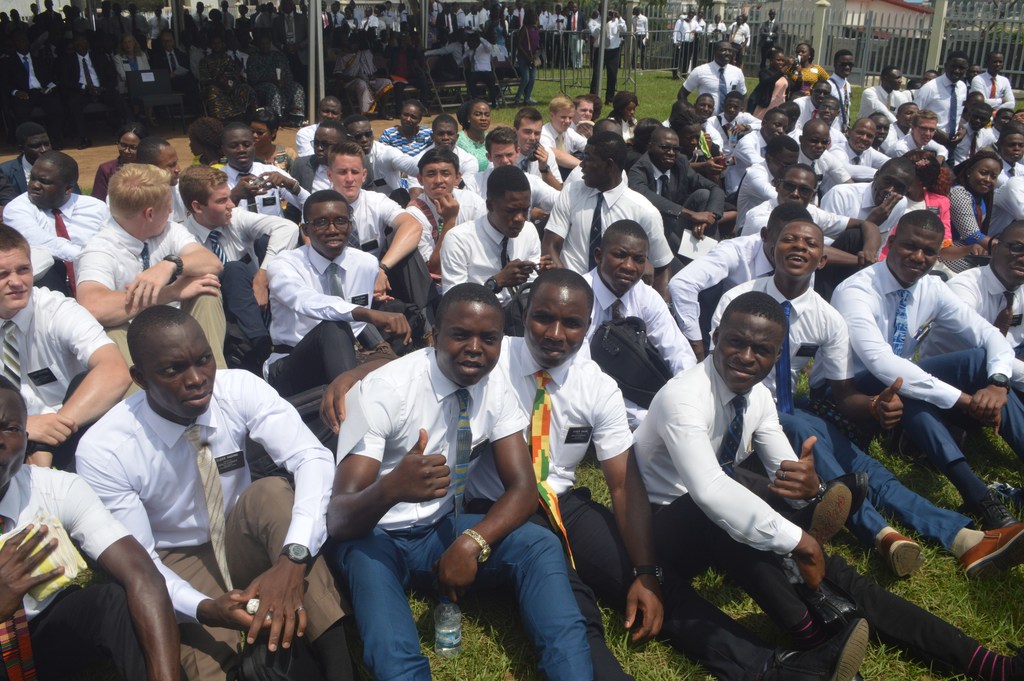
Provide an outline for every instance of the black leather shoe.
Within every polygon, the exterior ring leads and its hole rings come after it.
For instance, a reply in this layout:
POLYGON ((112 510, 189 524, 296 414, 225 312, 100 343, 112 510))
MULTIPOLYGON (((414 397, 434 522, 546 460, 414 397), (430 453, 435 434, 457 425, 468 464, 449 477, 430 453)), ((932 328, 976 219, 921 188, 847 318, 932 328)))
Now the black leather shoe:
POLYGON ((778 649, 767 662, 763 671, 756 678, 760 681, 854 681, 866 654, 869 630, 866 619, 856 619, 841 632, 825 643, 811 650, 805 651, 791 651, 778 649))
POLYGON ((867 473, 863 472, 854 472, 846 474, 835 479, 831 482, 841 482, 849 488, 852 494, 850 513, 852 515, 858 511, 861 507, 868 494, 869 488, 869 477, 867 473))
POLYGON ((989 491, 978 503, 967 507, 968 511, 977 516, 980 521, 983 530, 1002 529, 1016 524, 1018 521, 998 499, 989 491))

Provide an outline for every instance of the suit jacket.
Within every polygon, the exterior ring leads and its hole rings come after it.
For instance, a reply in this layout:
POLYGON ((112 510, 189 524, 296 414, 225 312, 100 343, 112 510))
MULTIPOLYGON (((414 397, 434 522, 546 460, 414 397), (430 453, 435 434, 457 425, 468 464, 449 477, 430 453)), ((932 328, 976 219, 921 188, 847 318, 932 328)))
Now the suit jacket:
POLYGON ((306 191, 312 191, 312 185, 317 167, 316 159, 315 155, 307 155, 296 159, 293 163, 289 172, 300 184, 306 191))
MULTIPOLYGON (((294 25, 294 41, 297 46, 302 46, 308 41, 308 16, 303 14, 293 13, 294 25)), ((272 36, 274 44, 279 47, 283 47, 286 41, 285 22, 284 16, 280 14, 275 14, 272 24, 272 36)))
POLYGON ((10 182, 5 172, 0 172, 0 208, 11 202, 15 198, 19 195, 16 189, 10 182))
MULTIPOLYGON (((81 73, 81 56, 76 52, 62 56, 58 63, 59 77, 59 84, 62 90, 69 92, 81 89, 80 83, 81 73)), ((94 51, 90 51, 89 59, 99 78, 98 86, 107 89, 114 89, 117 85, 117 76, 112 62, 107 55, 94 51)))
POLYGON ((5 176, 7 183, 13 187, 18 195, 27 191, 27 183, 22 166, 22 155, 20 155, 9 161, 0 164, 0 172, 5 176))
MULTIPOLYGON (((149 59, 150 66, 153 71, 158 70, 169 71, 170 69, 166 53, 162 47, 158 45, 155 49, 150 50, 149 59)), ((179 66, 189 69, 189 56, 179 48, 175 47, 174 54, 179 66)))
MULTIPOLYGON (((0 62, 0 68, 4 82, 4 91, 6 97, 14 90, 28 90, 28 73, 19 57, 16 53, 12 52, 0 62)), ((33 68, 41 86, 45 88, 49 82, 57 83, 58 80, 53 59, 43 52, 38 51, 31 54, 33 68)))
POLYGON ((645 196, 664 216, 666 226, 674 224, 683 206, 690 210, 706 210, 721 216, 724 212, 725 194, 721 187, 691 169, 688 160, 678 155, 665 196, 657 194, 657 179, 662 173, 655 168, 648 154, 644 153, 627 173, 629 187, 645 196), (706 203, 702 205, 686 205, 692 193, 700 189, 707 189, 710 194, 706 203))

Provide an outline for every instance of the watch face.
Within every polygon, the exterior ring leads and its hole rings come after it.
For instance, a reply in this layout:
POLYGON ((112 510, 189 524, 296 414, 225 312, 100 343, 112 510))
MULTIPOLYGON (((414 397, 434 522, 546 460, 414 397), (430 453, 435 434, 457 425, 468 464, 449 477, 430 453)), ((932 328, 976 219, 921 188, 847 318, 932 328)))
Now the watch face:
POLYGON ((286 547, 286 556, 291 560, 297 562, 304 562, 308 560, 310 556, 310 554, 307 548, 301 545, 293 544, 286 547))

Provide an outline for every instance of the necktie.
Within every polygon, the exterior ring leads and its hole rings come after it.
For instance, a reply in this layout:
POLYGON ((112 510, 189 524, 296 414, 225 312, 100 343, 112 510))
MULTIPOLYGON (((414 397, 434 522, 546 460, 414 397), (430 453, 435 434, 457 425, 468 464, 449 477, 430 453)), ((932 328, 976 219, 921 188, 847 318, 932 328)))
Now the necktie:
POLYGON ((140 258, 142 265, 143 271, 150 269, 150 260, 148 244, 144 242, 143 248, 140 253, 140 258))
POLYGON ((1014 293, 1010 291, 1004 291, 1004 295, 1006 306, 1000 311, 995 320, 994 324, 1001 334, 1006 336, 1012 323, 1013 315, 1013 309, 1014 293))
POLYGON ((504 269, 508 265, 510 260, 508 252, 508 248, 509 238, 506 236, 502 238, 500 245, 500 258, 501 268, 504 269))
POLYGON ((956 83, 952 83, 950 89, 950 104, 949 119, 947 125, 947 131, 950 136, 952 136, 956 134, 958 123, 958 103, 956 89, 956 83))
POLYGON ((561 515, 557 496, 547 481, 550 464, 550 437, 552 408, 550 396, 546 388, 551 379, 550 373, 541 369, 535 373, 537 388, 535 395, 530 428, 530 442, 533 465, 538 484, 538 488, 541 504, 553 528, 558 530, 559 537, 563 542, 571 560, 572 556, 561 515))
POLYGON ((894 331, 891 345, 894 353, 898 356, 902 356, 908 333, 908 326, 907 307, 910 296, 910 289, 900 289, 899 294, 899 299, 896 312, 894 326, 894 331))
POLYGON ((373 160, 369 154, 364 157, 364 163, 367 173, 363 188, 369 190, 374 190, 375 184, 375 172, 373 160))
POLYGON ((616 299, 612 305, 611 304, 612 319, 617 321, 626 318, 622 310, 623 308, 623 304, 621 299, 616 299))
POLYGON ((519 160, 518 165, 521 170, 525 173, 529 171, 531 162, 531 159, 528 157, 524 157, 519 160))
POLYGON ((223 250, 219 242, 221 235, 220 230, 212 230, 209 234, 206 244, 209 249, 214 253, 223 264, 226 264, 227 259, 223 250))
POLYGON ((88 63, 86 58, 82 57, 81 63, 81 67, 83 72, 87 87, 93 87, 96 85, 92 79, 88 63))
POLYGON ((720 66, 718 76, 719 81, 718 84, 718 90, 719 100, 717 104, 720 110, 724 110, 724 105, 726 97, 728 94, 728 88, 725 77, 725 66, 720 66))
POLYGON ((31 68, 30 61, 28 55, 22 55, 22 59, 24 67, 29 75, 29 79, 31 79, 31 68))
POLYGON ((556 137, 556 149, 563 151, 565 150, 564 137, 564 133, 559 133, 556 137))
MULTIPOLYGON (((55 208, 53 212, 55 220, 55 229, 58 236, 70 242, 71 240, 60 210, 55 208)), ((70 291, 73 298, 76 294, 76 283, 74 266, 73 262, 67 261, 62 261, 66 270, 70 291)))
MULTIPOLYGON (((251 199, 246 200, 247 205, 246 207, 247 211, 255 213, 259 211, 256 202, 257 200, 255 196, 251 199)), ((245 172, 238 175, 239 180, 250 177, 254 177, 254 174, 250 172, 245 172)))
POLYGON ((776 398, 779 411, 788 414, 792 414, 794 410, 792 392, 790 345, 790 322, 792 307, 791 302, 787 300, 782 303, 782 307, 785 313, 786 321, 786 332, 784 336, 782 351, 776 364, 776 398))
POLYGON ((736 457, 742 443, 744 415, 746 404, 746 397, 742 395, 737 395, 729 402, 734 411, 734 415, 721 442, 720 446, 717 452, 717 458, 724 472, 731 477, 733 476, 736 457))
POLYGON ((602 231, 602 218, 601 214, 603 203, 603 193, 598 192, 591 225, 588 256, 589 260, 588 265, 588 271, 592 269, 596 266, 595 251, 601 245, 602 231))
POLYGON ((472 448, 472 434, 469 413, 469 391, 463 387, 454 392, 458 401, 459 411, 456 433, 456 456, 453 479, 454 489, 454 504, 456 516, 461 508, 472 448))
POLYGON ((990 98, 996 98, 996 76, 991 76, 990 98))
POLYGON ((666 189, 668 182, 668 174, 666 173, 659 176, 658 181, 658 194, 663 197, 667 196, 666 195, 666 189))
POLYGON ((852 165, 860 165, 861 161, 861 155, 857 154, 852 160, 852 165))
POLYGON ((970 151, 970 155, 973 156, 976 152, 977 132, 972 130, 970 133, 971 134, 970 151))
POLYGON ((340 268, 337 263, 331 261, 326 270, 328 285, 328 293, 331 295, 344 298, 344 292, 342 280, 340 274, 340 268))
POLYGON ((0 328, 3 335, 2 347, 3 371, 4 377, 11 381, 14 386, 21 386, 21 371, 20 358, 16 334, 17 328, 13 320, 6 320, 0 328))
POLYGON ((177 62, 175 56, 173 52, 168 52, 168 59, 171 73, 173 74, 178 69, 177 62))
POLYGON ((1009 177, 1015 177, 1016 172, 1015 165, 1013 165, 1008 169, 1007 173, 1009 177))
MULTIPOLYGON (((0 649, 7 678, 11 681, 33 681, 37 678, 28 625, 26 614, 23 607, 19 607, 10 619, 0 623, 0 649)), ((6 530, 5 526, 13 528, 15 520, 0 517, 0 531, 6 530)))
POLYGON ((191 424, 184 432, 185 437, 196 453, 196 461, 204 495, 209 521, 210 540, 216 560, 227 590, 233 588, 227 561, 224 541, 225 529, 224 500, 219 471, 208 443, 203 442, 198 424, 191 424))

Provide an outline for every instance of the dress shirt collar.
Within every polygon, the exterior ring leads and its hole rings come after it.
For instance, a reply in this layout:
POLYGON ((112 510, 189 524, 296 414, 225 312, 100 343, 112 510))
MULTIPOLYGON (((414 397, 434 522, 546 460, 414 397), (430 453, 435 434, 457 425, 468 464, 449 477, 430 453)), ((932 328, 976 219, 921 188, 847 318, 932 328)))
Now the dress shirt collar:
MULTIPOLYGON (((485 236, 488 241, 495 245, 496 248, 500 248, 501 241, 504 237, 490 222, 489 215, 487 213, 476 219, 478 232, 485 236)), ((514 241, 510 237, 509 242, 514 241)))
POLYGON ((773 277, 769 277, 766 283, 765 292, 779 302, 789 301, 794 311, 799 315, 808 311, 812 308, 815 293, 812 284, 809 284, 806 290, 800 295, 793 299, 789 299, 778 290, 773 277))
MULTIPOLYGON (((979 282, 984 292, 993 295, 1002 296, 1005 291, 1009 290, 1001 280, 997 277, 989 264, 982 267, 979 282)), ((1020 287, 1011 290, 1015 293, 1020 287)))
POLYGON ((345 271, 345 262, 348 251, 348 245, 344 248, 339 256, 333 260, 329 260, 314 249, 311 245, 306 245, 307 257, 309 262, 318 275, 323 275, 331 262, 336 263, 342 271, 345 271))
MULTIPOLYGON (((724 410, 728 409, 730 403, 737 394, 732 391, 727 387, 714 364, 714 355, 712 351, 700 365, 710 378, 711 388, 716 404, 716 410, 724 410)), ((731 411, 726 416, 726 424, 731 420, 731 411)))
MULTIPOLYGON (((165 450, 174 447, 182 438, 189 425, 176 423, 160 416, 153 410, 143 394, 139 408, 139 417, 159 438, 165 450)), ((219 423, 215 415, 217 411, 215 407, 217 398, 215 392, 211 397, 210 403, 206 411, 197 418, 194 423, 207 429, 215 431, 219 427, 219 423)), ((204 430, 203 435, 205 436, 208 431, 204 430)), ((209 437, 204 437, 205 441, 209 437)))
POLYGON ((601 192, 597 189, 588 187, 591 196, 596 196, 598 193, 603 193, 604 197, 604 204, 608 207, 614 206, 616 202, 624 193, 628 183, 620 179, 620 182, 614 187, 608 190, 601 192))
MULTIPOLYGON (((883 296, 887 296, 891 293, 899 291, 904 288, 900 282, 893 276, 885 261, 881 261, 872 266, 875 274, 875 280, 873 288, 883 296)), ((911 292, 910 297, 911 302, 915 299, 916 289, 919 282, 914 282, 916 283, 906 289, 911 292)))
MULTIPOLYGON (((0 502, 0 515, 9 519, 17 525, 22 510, 26 507, 31 497, 31 468, 26 464, 11 479, 6 492, 0 502)), ((0 520, 0 533, 14 529, 14 525, 10 528, 5 528, 0 520)))
POLYGON ((873 209, 875 206, 874 193, 873 195, 872 183, 863 183, 861 199, 861 209, 873 209))
POLYGON ((943 73, 935 79, 941 87, 941 91, 946 94, 954 84, 948 77, 945 73, 943 73))
POLYGON ((35 300, 30 291, 29 303, 23 309, 18 311, 11 319, 19 331, 25 336, 30 328, 34 317, 34 306, 35 300))
POLYGON ((622 300, 624 306, 626 306, 636 286, 640 286, 642 282, 638 281, 635 285, 620 298, 606 286, 599 274, 598 267, 590 271, 592 280, 592 287, 596 301, 602 311, 608 311, 617 300, 622 300))
MULTIPOLYGON (((198 223, 193 214, 189 213, 186 218, 183 224, 204 246, 210 233, 215 229, 223 233, 230 229, 231 223, 221 226, 212 228, 208 228, 198 223)), ((233 217, 239 213, 237 211, 233 211, 233 217)))
POLYGON ((444 375, 438 364, 436 356, 437 349, 427 349, 428 371, 428 377, 436 399, 439 404, 458 390, 465 388, 470 392, 470 404, 477 404, 489 377, 486 376, 472 386, 460 386, 444 375))
POLYGON ((146 242, 141 240, 132 235, 111 217, 108 225, 111 229, 114 239, 121 245, 132 253, 137 256, 141 253, 143 246, 146 242))
POLYGON ((30 172, 31 172, 32 164, 28 163, 23 154, 18 158, 20 158, 21 164, 22 169, 25 174, 27 179, 30 172))
POLYGON ((529 341, 525 337, 520 339, 515 350, 514 365, 519 370, 512 372, 512 376, 530 377, 532 381, 535 373, 543 369, 548 372, 552 379, 558 386, 562 386, 566 383, 570 369, 578 354, 574 354, 556 367, 545 369, 541 367, 531 353, 528 346, 529 341))

